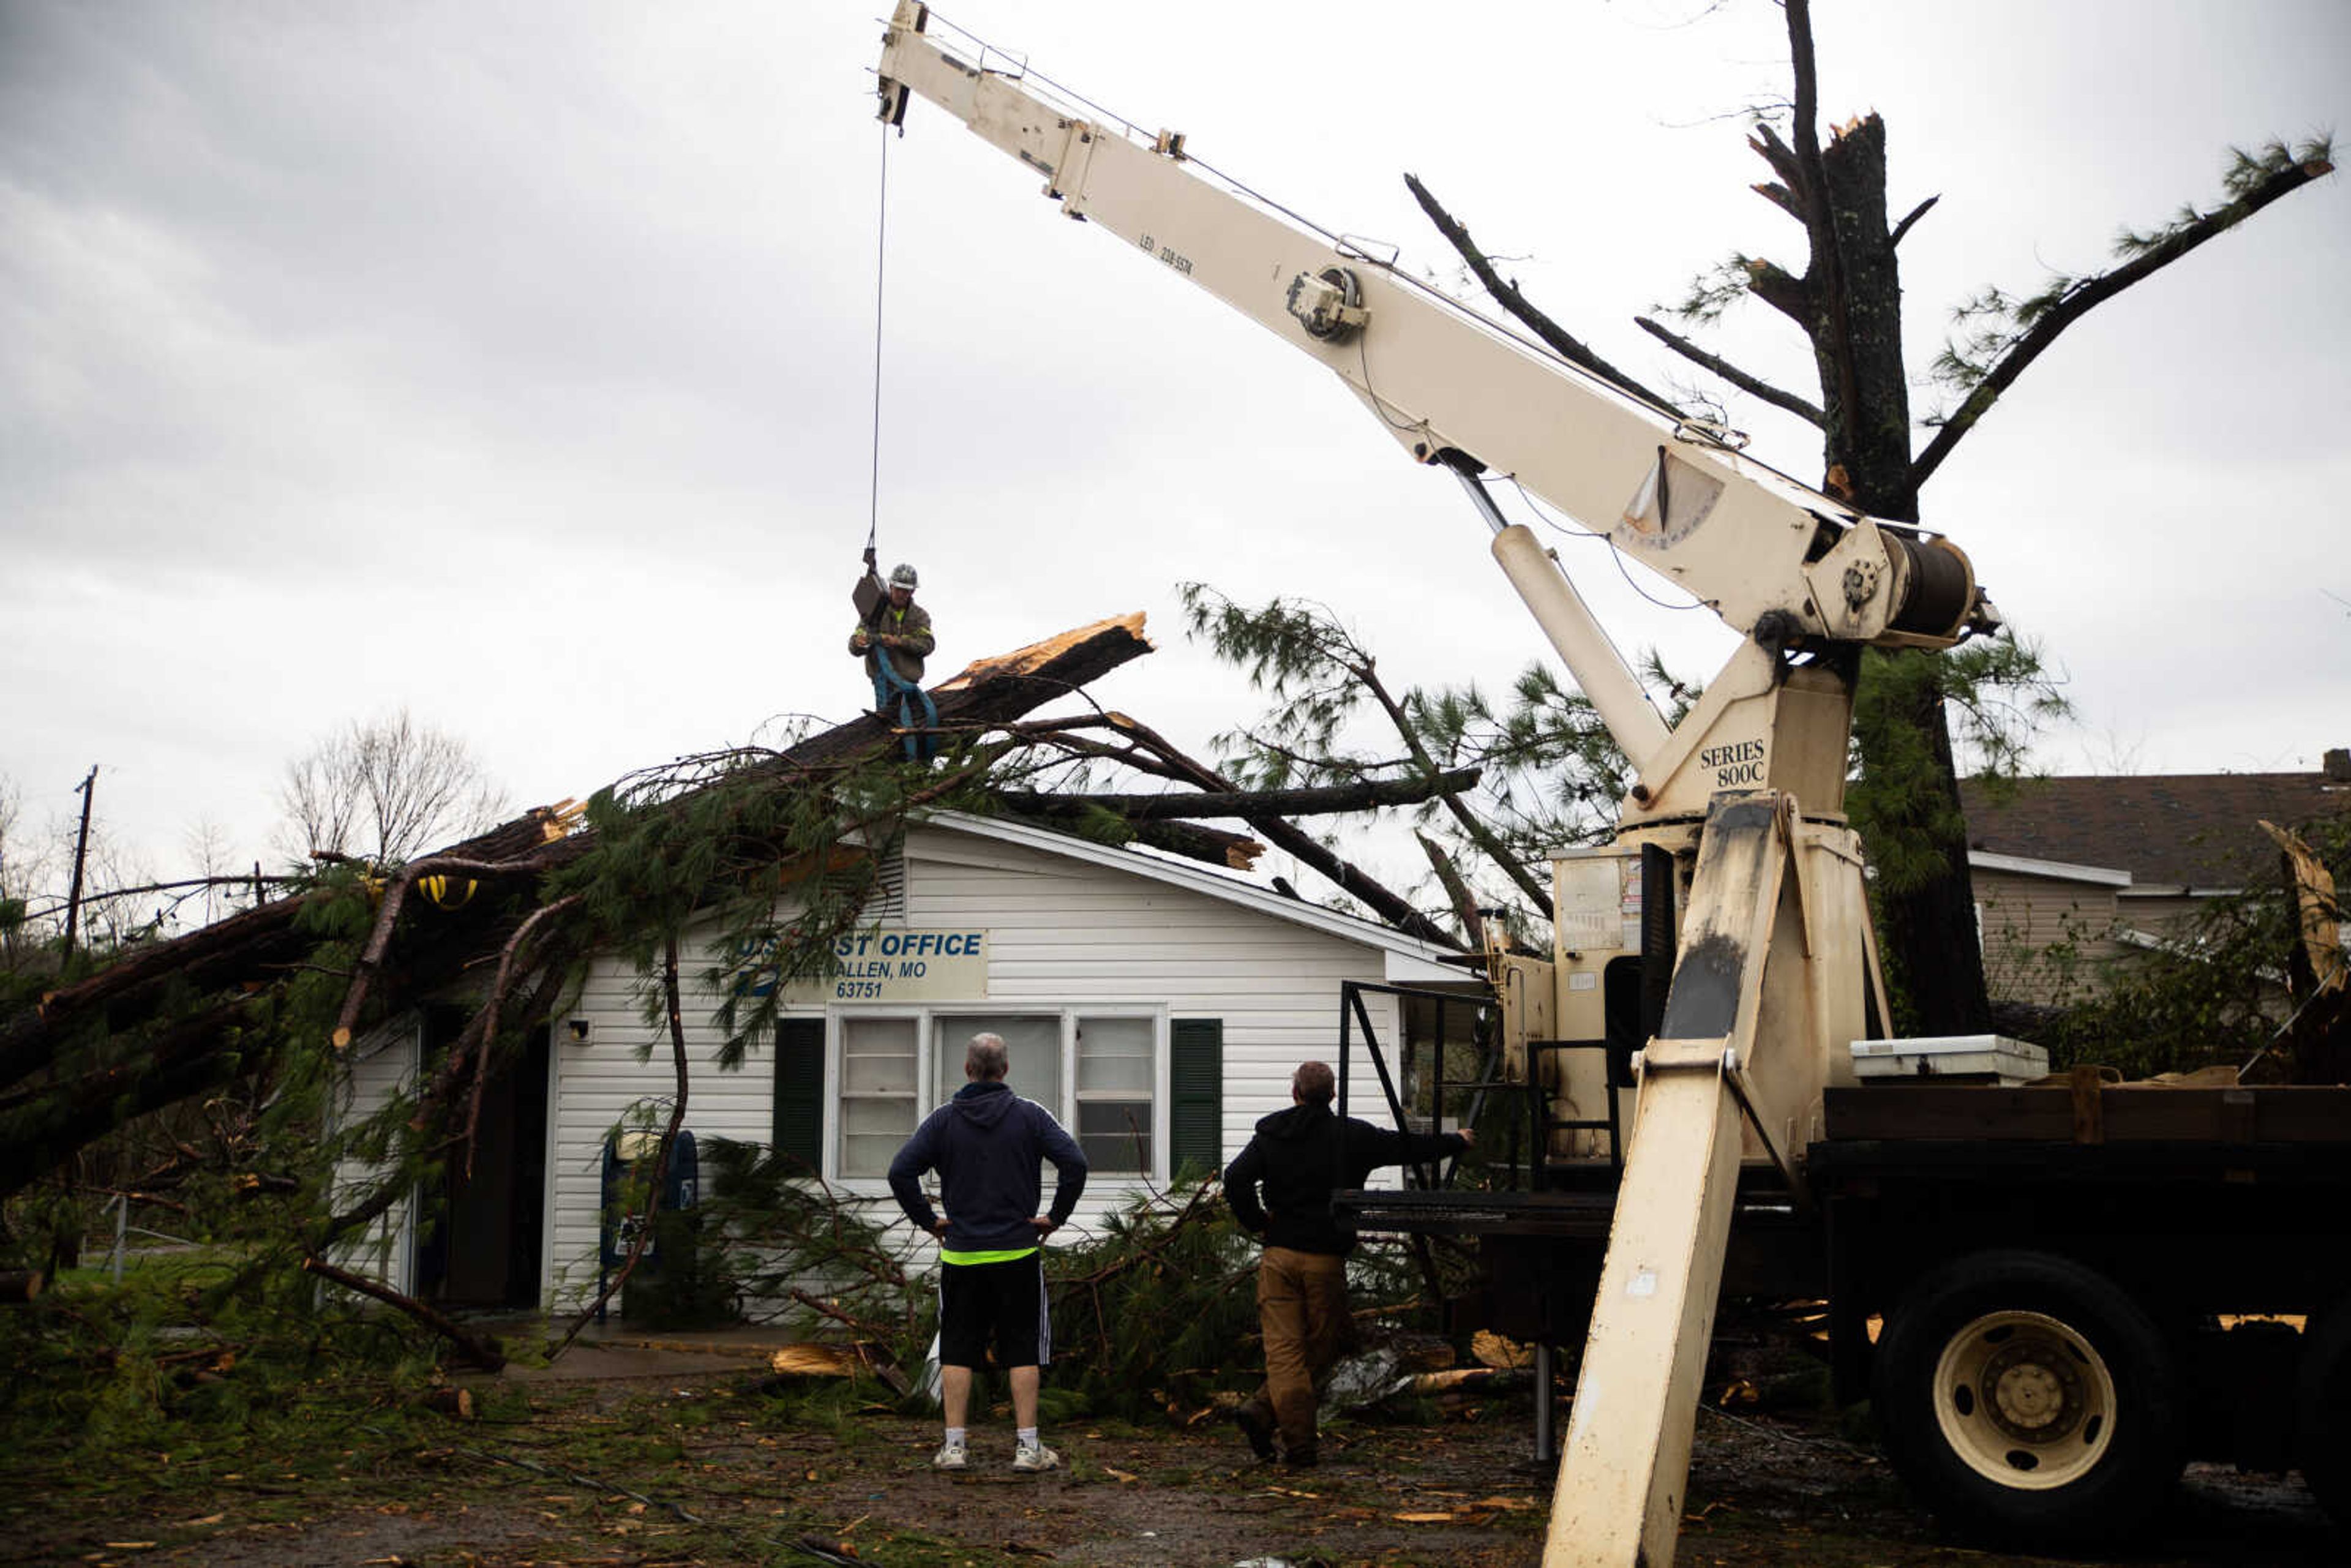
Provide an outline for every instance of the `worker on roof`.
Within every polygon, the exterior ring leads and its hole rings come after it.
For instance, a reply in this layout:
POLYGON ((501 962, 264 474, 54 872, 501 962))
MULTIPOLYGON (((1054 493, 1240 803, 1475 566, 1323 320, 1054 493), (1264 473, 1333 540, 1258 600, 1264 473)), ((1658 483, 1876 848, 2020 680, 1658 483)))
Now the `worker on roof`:
POLYGON ((861 620, 847 643, 850 653, 862 656, 874 690, 874 709, 886 718, 898 708, 909 688, 919 693, 925 660, 935 647, 930 616, 913 598, 918 579, 915 568, 904 562, 894 567, 886 581, 878 574, 875 552, 870 546, 862 554, 866 570, 852 592, 861 620))

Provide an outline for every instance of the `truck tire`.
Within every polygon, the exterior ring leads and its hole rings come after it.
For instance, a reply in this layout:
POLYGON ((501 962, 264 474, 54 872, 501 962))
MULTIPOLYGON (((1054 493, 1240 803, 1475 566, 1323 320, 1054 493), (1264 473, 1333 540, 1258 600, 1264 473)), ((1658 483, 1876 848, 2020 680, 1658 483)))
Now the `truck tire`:
POLYGON ((2351 1297, 2335 1302, 2311 1323, 2300 1357, 2295 1385, 2295 1461, 2315 1500, 2340 1529, 2351 1533, 2351 1297))
POLYGON ((1897 1470, 1935 1512, 1966 1533, 2037 1550, 2117 1537, 2148 1522, 2184 1466, 2173 1354, 2154 1322, 2113 1281, 2072 1260, 2043 1253, 1999 1249, 1955 1259, 1926 1274, 1905 1294, 1880 1337, 1875 1354, 1874 1394, 1882 1443, 1897 1470))

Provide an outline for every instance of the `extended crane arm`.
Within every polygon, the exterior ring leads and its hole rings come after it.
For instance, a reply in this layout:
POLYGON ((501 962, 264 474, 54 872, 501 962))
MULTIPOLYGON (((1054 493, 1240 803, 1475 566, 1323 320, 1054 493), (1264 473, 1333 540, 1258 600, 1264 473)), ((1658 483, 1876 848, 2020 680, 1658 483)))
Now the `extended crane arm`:
POLYGON ((883 118, 901 120, 909 93, 936 103, 986 140, 1036 170, 1064 212, 1109 230, 1326 365, 1420 461, 1507 474, 1575 521, 1706 602, 1734 628, 1785 647, 1815 641, 1940 646, 1996 623, 1963 554, 1938 537, 1867 517, 1725 447, 1706 430, 1677 422, 1344 243, 1310 231, 1195 171, 1178 135, 1141 136, 1064 111, 1021 78, 960 60, 925 36, 926 7, 900 0, 879 61, 883 118))

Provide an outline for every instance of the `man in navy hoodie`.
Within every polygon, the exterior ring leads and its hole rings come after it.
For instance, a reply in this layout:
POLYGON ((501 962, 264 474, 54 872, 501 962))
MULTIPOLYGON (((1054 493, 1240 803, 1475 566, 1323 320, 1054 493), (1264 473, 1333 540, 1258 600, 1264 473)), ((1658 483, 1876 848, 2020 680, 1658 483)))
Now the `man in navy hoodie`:
POLYGON ((1458 1154, 1473 1143, 1473 1133, 1406 1134, 1332 1114, 1335 1078, 1328 1063, 1310 1060, 1292 1075, 1292 1107, 1259 1119, 1251 1140, 1223 1174, 1226 1197, 1241 1225, 1263 1239, 1258 1290, 1267 1380, 1236 1416, 1258 1458, 1272 1458, 1278 1426, 1284 1464, 1302 1468, 1317 1463, 1316 1385, 1353 1337, 1345 1288, 1345 1260, 1356 1239, 1332 1214, 1332 1194, 1336 1187, 1359 1188, 1374 1168, 1458 1154))
POLYGON ((974 1371, 985 1364, 989 1339, 994 1338, 998 1363, 1008 1370, 1018 1431, 1013 1469, 1035 1472, 1058 1468, 1060 1456, 1040 1441, 1037 1424, 1041 1365, 1050 1364, 1050 1321, 1040 1250, 1043 1239, 1067 1220, 1083 1189, 1089 1166, 1077 1144, 1044 1107, 1014 1094, 1006 1083, 1009 1056, 1001 1036, 981 1032, 968 1042, 965 1070, 968 1082, 951 1100, 926 1118, 893 1159, 887 1174, 892 1190, 909 1219, 941 1240, 939 1351, 946 1439, 932 1462, 942 1470, 967 1468, 967 1418, 974 1371), (1055 1195, 1050 1213, 1040 1213, 1040 1163, 1047 1159, 1057 1167, 1055 1195), (919 1185, 923 1173, 936 1169, 946 1214, 935 1212, 919 1185))

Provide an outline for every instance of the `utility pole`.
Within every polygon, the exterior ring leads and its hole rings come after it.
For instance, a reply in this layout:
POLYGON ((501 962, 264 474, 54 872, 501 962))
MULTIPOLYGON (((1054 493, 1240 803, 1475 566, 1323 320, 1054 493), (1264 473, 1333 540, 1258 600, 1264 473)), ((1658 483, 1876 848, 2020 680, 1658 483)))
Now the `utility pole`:
POLYGON ((69 965, 75 946, 78 911, 82 892, 87 848, 94 794, 94 782, 99 768, 94 764, 88 776, 76 789, 84 796, 72 871, 60 970, 69 965))

